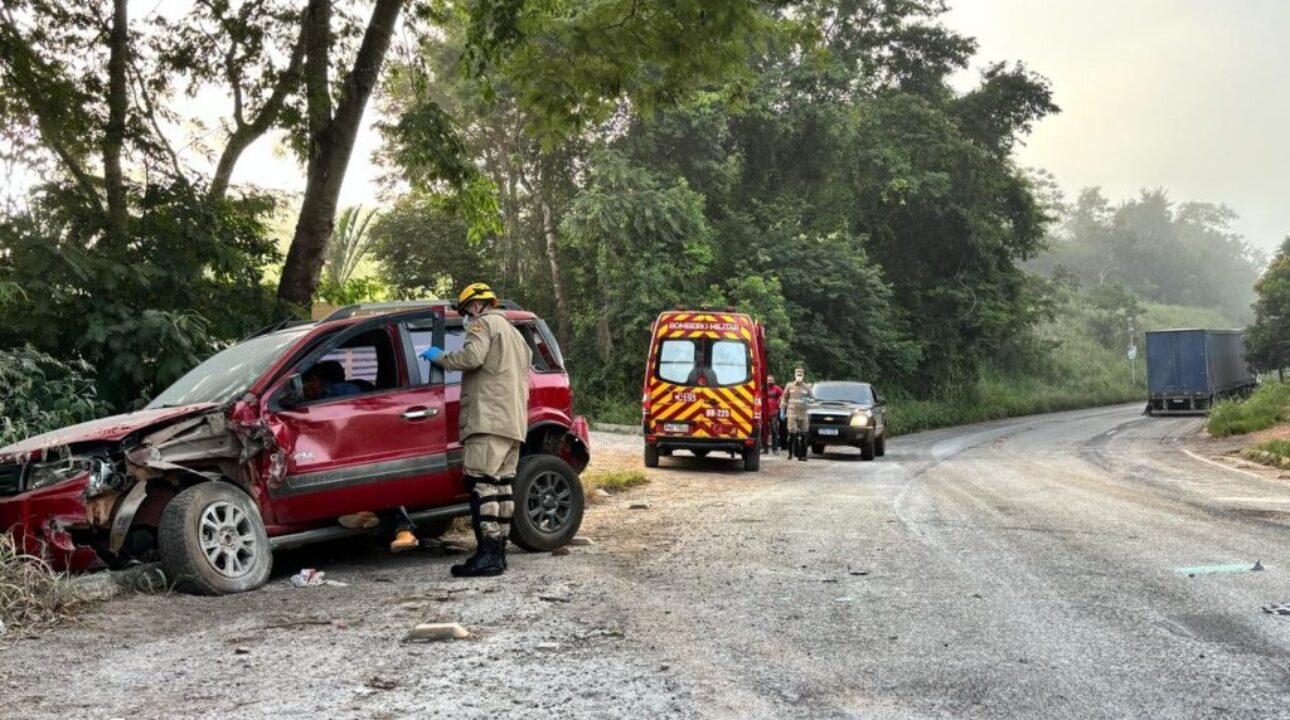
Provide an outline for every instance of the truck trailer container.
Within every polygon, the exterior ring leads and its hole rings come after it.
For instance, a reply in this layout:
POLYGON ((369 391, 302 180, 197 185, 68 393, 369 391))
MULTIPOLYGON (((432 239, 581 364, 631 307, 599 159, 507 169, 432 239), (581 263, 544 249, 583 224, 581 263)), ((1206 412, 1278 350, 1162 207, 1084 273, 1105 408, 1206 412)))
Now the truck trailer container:
POLYGON ((1147 377, 1149 397, 1148 412, 1152 414, 1207 414, 1217 400, 1248 393, 1257 383, 1249 368, 1245 353, 1243 332, 1239 330, 1176 329, 1146 332, 1147 377))

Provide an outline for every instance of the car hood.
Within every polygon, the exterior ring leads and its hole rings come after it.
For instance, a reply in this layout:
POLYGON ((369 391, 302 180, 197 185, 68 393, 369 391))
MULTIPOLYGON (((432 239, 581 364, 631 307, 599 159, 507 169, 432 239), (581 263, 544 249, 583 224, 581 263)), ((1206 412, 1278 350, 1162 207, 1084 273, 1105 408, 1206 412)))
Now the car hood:
POLYGON ((119 441, 134 432, 211 410, 219 406, 212 403, 143 410, 104 418, 63 428, 33 437, 0 449, 0 462, 22 462, 43 457, 45 451, 62 446, 94 442, 112 442, 119 441))
POLYGON ((809 407, 809 413, 819 415, 836 414, 849 414, 858 410, 872 410, 871 404, 857 403, 850 403, 832 401, 826 404, 816 404, 809 407))

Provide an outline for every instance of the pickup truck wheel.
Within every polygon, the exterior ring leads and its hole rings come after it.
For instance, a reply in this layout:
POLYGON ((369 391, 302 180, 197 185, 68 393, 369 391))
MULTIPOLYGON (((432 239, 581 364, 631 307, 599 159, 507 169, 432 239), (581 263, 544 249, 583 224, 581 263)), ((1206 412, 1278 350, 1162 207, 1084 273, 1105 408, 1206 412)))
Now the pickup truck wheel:
POLYGON ((255 589, 267 582, 272 566, 272 550, 257 508, 247 495, 231 485, 218 481, 203 483, 183 490, 168 504, 163 512, 159 529, 159 546, 163 570, 179 590, 193 594, 218 595, 238 593, 255 589))
POLYGON ((817 455, 822 455, 825 450, 825 444, 811 444, 811 450, 812 454, 817 455))
POLYGON ((515 508, 510 535, 511 542, 528 551, 549 551, 565 545, 572 539, 579 529, 585 508, 585 500, 581 483, 577 475, 565 461, 554 455, 532 455, 521 458, 512 490, 515 508))
POLYGON ((861 460, 868 461, 874 460, 876 449, 876 440, 872 438, 866 438, 861 441, 860 450, 861 448, 861 460))
POLYGON ((877 437, 875 441, 875 455, 880 457, 885 455, 885 434, 884 434, 877 437))
POLYGON ((644 465, 648 468, 656 468, 659 464, 659 450, 657 446, 646 444, 644 450, 644 465))

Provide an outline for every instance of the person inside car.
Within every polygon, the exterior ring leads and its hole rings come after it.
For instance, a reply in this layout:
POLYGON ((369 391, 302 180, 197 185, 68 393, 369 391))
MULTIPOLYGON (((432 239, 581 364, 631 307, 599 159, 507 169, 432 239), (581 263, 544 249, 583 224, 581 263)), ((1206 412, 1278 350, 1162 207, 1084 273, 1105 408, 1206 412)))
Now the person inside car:
POLYGON ((326 360, 318 363, 302 374, 303 388, 306 399, 311 401, 315 400, 361 394, 362 390, 356 384, 346 381, 344 368, 338 361, 326 360))

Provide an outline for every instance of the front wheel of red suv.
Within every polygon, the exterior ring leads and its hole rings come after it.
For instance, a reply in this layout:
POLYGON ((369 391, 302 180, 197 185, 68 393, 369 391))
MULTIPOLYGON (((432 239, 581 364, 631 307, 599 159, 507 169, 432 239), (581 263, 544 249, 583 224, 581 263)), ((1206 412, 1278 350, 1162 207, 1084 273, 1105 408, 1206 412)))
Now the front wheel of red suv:
POLYGON ((256 589, 267 581, 272 567, 272 550, 262 520, 251 498, 237 488, 223 482, 207 482, 183 490, 165 507, 159 529, 159 542, 163 570, 179 590, 193 594, 212 595, 232 594, 256 589))
POLYGON ((565 545, 574 537, 580 526, 585 507, 583 488, 577 475, 565 461, 557 456, 538 454, 521 458, 513 485, 514 509, 510 539, 520 548, 530 551, 549 551, 565 545))

